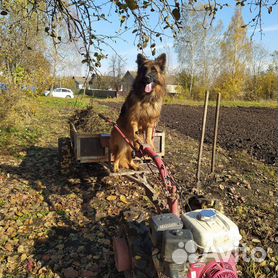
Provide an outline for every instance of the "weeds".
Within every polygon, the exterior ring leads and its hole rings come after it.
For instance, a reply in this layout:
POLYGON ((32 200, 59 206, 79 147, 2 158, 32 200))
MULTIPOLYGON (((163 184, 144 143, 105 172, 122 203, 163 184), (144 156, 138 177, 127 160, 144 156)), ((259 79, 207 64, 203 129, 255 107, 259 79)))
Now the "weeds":
MULTIPOLYGON (((224 100, 225 101, 221 101, 221 106, 224 107, 243 107, 270 108, 278 108, 277 101, 272 100, 268 101, 267 100, 257 101, 242 101, 238 100, 234 101, 230 101, 224 100)), ((204 102, 205 101, 199 101, 185 98, 184 96, 175 96, 177 97, 166 96, 164 100, 164 104, 173 105, 175 104, 180 105, 199 106, 203 106, 204 102)), ((91 98, 91 101, 93 102, 106 103, 104 102, 119 103, 123 103, 125 98, 124 97, 121 97, 117 98, 113 98, 101 99, 91 98)), ((216 100, 211 100, 213 101, 209 101, 209 106, 210 106, 214 107, 216 104, 216 100)))
POLYGON ((90 99, 85 97, 84 98, 68 99, 62 99, 42 97, 36 97, 25 94, 19 91, 15 92, 7 92, 0 95, 0 148, 1 152, 7 154, 7 153, 15 155, 22 150, 38 143, 43 137, 47 138, 53 136, 49 131, 56 130, 57 120, 61 119, 61 121, 66 123, 66 118, 61 116, 67 110, 68 114, 72 112, 76 109, 85 108, 90 104, 90 99), (49 126, 53 126, 51 130, 48 129, 49 126))

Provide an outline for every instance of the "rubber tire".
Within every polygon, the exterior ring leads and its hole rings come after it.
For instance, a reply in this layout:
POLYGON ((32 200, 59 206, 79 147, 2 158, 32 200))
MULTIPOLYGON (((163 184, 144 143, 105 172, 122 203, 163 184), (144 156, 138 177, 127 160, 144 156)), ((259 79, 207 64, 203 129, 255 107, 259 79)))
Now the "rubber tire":
POLYGON ((58 141, 58 150, 59 166, 61 174, 67 175, 71 173, 72 173, 74 164, 73 151, 71 141, 69 137, 64 137, 66 138, 59 138, 58 141))
POLYGON ((128 241, 130 253, 132 257, 132 267, 133 269, 124 273, 126 278, 157 278, 158 276, 154 267, 152 260, 152 245, 151 240, 149 236, 149 231, 145 224, 141 222, 141 224, 135 221, 128 223, 128 241), (136 261, 136 257, 139 257, 140 259, 136 261))

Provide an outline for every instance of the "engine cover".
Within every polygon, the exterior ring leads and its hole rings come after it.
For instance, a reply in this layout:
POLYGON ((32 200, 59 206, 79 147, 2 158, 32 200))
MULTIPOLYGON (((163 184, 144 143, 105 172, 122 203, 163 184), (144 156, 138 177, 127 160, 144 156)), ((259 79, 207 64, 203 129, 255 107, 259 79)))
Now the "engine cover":
POLYGON ((169 230, 178 230, 182 229, 183 225, 183 224, 180 218, 179 218, 174 214, 170 213, 166 213, 164 214, 156 215, 151 218, 150 225, 150 231, 151 239, 154 247, 155 246, 161 248, 162 236, 163 232, 169 230))
POLYGON ((182 215, 182 220, 184 224, 185 229, 190 229, 193 235, 194 240, 198 247, 204 252, 208 252, 221 253, 234 250, 238 247, 241 237, 239 233, 239 230, 236 224, 223 214, 213 209, 202 209, 188 212, 182 215))

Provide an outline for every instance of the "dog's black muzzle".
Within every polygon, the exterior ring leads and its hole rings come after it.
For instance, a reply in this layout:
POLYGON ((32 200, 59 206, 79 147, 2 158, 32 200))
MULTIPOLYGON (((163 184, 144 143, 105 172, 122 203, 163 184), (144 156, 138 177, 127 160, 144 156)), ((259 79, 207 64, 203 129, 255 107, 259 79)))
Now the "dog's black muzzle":
POLYGON ((147 84, 153 83, 156 84, 158 83, 157 76, 156 74, 147 74, 144 79, 144 83, 147 84))

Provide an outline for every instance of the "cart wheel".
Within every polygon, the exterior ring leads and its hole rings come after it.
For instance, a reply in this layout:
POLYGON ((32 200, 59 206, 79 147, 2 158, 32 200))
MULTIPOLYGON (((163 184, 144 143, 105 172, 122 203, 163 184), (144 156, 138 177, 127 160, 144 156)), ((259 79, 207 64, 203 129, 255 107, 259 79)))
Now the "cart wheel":
POLYGON ((58 141, 58 154, 60 170, 61 173, 66 175, 71 173, 73 169, 73 152, 70 138, 66 137, 67 138, 59 138, 58 141))

